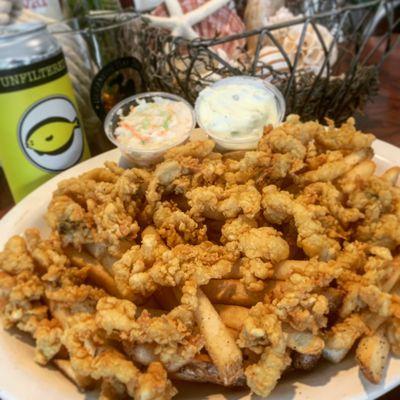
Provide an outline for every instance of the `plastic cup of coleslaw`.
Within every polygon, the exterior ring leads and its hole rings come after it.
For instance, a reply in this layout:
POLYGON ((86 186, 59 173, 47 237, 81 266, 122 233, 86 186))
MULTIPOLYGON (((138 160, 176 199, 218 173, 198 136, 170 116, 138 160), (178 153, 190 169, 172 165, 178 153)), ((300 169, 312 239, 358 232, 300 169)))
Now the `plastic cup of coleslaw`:
POLYGON ((195 114, 192 106, 185 100, 179 96, 162 92, 147 92, 130 97, 123 100, 112 108, 105 119, 104 126, 106 134, 110 141, 119 148, 124 158, 139 166, 147 166, 159 162, 167 150, 186 141, 196 124, 195 114))
POLYGON ((206 88, 200 92, 195 104, 195 111, 198 124, 217 144, 221 150, 248 150, 255 149, 263 133, 263 127, 270 124, 275 126, 282 122, 285 114, 285 101, 280 91, 273 85, 261 79, 247 76, 236 76, 223 79, 206 88))

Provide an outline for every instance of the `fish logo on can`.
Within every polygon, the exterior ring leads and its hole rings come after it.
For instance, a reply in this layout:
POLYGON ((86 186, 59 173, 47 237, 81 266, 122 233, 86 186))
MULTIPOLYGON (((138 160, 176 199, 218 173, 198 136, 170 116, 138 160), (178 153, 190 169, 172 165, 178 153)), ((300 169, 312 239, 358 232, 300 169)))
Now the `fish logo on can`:
POLYGON ((47 172, 58 172, 66 169, 78 163, 82 156, 84 145, 84 141, 76 109, 70 100, 63 96, 50 96, 39 101, 31 105, 24 113, 19 123, 18 130, 18 136, 19 144, 25 156, 31 163, 47 172))

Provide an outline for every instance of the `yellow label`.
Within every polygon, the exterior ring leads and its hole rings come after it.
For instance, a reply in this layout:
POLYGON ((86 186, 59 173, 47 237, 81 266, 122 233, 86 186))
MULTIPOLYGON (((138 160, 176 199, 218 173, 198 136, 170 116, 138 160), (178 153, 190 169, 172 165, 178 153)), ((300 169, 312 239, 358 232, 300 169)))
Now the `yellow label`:
MULTIPOLYGON (((80 122, 72 86, 66 70, 60 72, 59 68, 48 69, 51 62, 47 66, 27 72, 25 67, 25 73, 28 88, 21 88, 21 74, 14 70, 8 75, 19 85, 15 87, 16 91, 12 91, 13 87, 4 87, 11 80, 6 80, 7 76, 2 70, 3 87, 0 81, 0 119, 2 123, 0 134, 0 158, 14 198, 17 202, 35 188, 56 174, 76 164, 90 156, 82 125, 80 122), (54 74, 38 80, 39 85, 33 86, 34 77, 43 74, 42 70, 49 74, 54 70, 54 74)), ((60 64, 60 55, 57 60, 53 60, 53 65, 60 64)))

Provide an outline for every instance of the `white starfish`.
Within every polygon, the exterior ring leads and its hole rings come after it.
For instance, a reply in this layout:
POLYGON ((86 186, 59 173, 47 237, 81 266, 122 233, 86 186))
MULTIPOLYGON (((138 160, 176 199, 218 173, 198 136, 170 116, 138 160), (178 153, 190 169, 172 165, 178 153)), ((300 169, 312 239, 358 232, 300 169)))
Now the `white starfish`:
POLYGON ((192 27, 206 18, 227 4, 231 0, 211 0, 194 10, 184 14, 181 6, 178 0, 165 0, 164 2, 169 13, 170 17, 162 17, 150 15, 146 16, 150 19, 152 25, 170 30, 173 36, 179 36, 191 40, 200 37, 192 27))

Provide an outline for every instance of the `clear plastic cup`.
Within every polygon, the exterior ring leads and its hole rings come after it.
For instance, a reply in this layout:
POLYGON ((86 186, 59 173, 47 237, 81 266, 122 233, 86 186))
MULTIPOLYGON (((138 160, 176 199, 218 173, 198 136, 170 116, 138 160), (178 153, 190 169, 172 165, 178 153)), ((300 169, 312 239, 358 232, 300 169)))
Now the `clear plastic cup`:
MULTIPOLYGON (((278 120, 272 125, 276 126, 283 121, 285 114, 285 101, 280 91, 272 84, 264 80, 258 78, 247 76, 235 76, 222 79, 209 86, 210 89, 224 85, 231 85, 229 84, 252 86, 259 88, 262 88, 271 95, 275 102, 277 110, 278 120)), ((195 104, 195 111, 198 125, 216 142, 220 150, 250 150, 256 148, 261 137, 255 136, 242 137, 234 138, 235 137, 228 138, 219 136, 211 131, 202 123, 201 116, 199 111, 201 103, 207 95, 200 93, 195 104)))
MULTIPOLYGON (((114 106, 107 115, 104 124, 105 133, 110 141, 119 148, 125 161, 141 166, 149 166, 162 160, 163 154, 169 149, 181 144, 187 140, 196 124, 194 109, 187 101, 181 97, 173 94, 162 92, 148 92, 129 97, 125 99, 114 106), (156 148, 145 149, 141 147, 133 148, 130 145, 130 148, 118 141, 115 132, 122 115, 123 116, 127 115, 130 111, 131 106, 137 105, 139 100, 145 100, 148 102, 157 97, 183 103, 188 109, 192 116, 192 123, 187 132, 174 139, 168 138, 164 141, 160 142, 156 148)), ((124 165, 128 164, 124 161, 124 165)))

